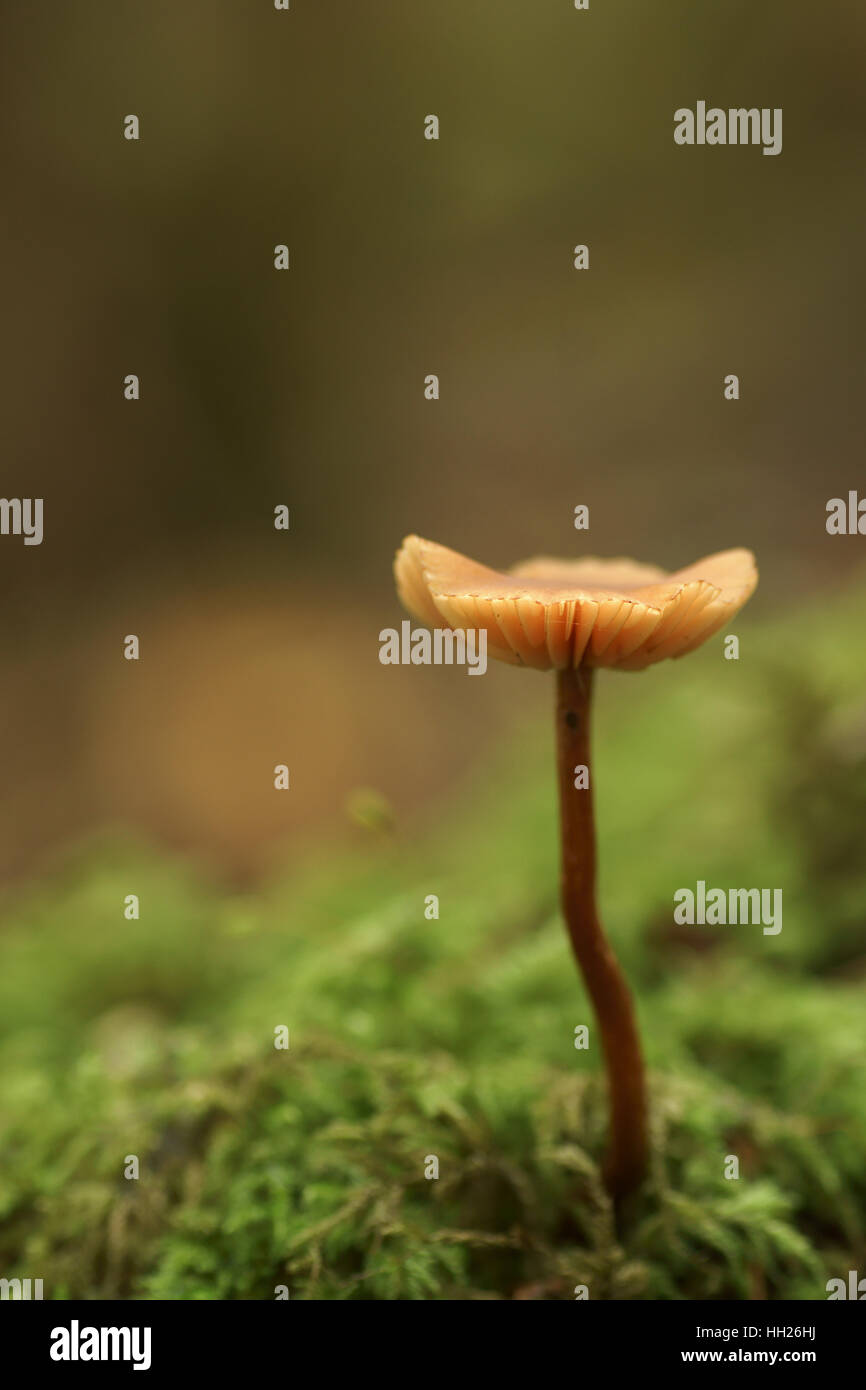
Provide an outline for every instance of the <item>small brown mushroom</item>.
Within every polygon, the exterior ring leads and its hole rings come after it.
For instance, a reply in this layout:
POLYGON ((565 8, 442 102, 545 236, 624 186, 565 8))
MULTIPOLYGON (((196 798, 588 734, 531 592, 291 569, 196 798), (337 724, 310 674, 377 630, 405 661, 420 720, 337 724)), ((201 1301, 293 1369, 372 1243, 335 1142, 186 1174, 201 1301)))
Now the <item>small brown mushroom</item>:
POLYGON ((698 647, 739 611, 756 587, 758 576, 753 555, 743 548, 721 552, 674 573, 626 559, 533 559, 503 573, 489 569, 452 550, 413 535, 405 539, 394 561, 398 595, 409 612, 429 626, 485 631, 489 654, 505 662, 557 672, 556 725, 561 836, 561 902, 571 942, 599 1023, 609 1087, 611 1114, 610 1141, 604 1171, 609 1193, 620 1199, 637 1186, 645 1173, 648 1151, 645 1067, 630 992, 598 919, 595 897, 595 834, 590 774, 584 789, 576 789, 575 769, 590 766, 589 722, 594 667, 640 670, 666 657, 679 657, 698 647))

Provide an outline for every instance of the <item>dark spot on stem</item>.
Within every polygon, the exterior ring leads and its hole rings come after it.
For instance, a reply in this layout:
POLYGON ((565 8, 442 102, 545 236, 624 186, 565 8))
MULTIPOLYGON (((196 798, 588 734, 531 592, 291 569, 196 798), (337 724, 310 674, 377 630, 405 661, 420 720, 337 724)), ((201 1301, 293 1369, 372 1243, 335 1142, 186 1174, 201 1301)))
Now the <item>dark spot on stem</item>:
POLYGON ((568 711, 565 716, 566 722, 569 728, 574 729, 578 727, 578 715, 573 711, 568 711))

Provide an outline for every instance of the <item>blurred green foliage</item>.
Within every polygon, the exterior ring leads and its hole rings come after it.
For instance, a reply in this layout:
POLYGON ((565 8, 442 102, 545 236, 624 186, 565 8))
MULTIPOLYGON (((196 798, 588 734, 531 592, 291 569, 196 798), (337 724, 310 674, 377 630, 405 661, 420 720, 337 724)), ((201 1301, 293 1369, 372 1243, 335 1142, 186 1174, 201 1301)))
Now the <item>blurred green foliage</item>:
POLYGON ((225 897, 180 864, 133 846, 107 842, 59 868, 51 884, 6 903, 2 932, 0 1076, 0 1271, 44 1279, 47 1297, 272 1298, 279 1283, 301 1298, 568 1298, 584 1282, 593 1298, 825 1298, 825 1281, 866 1265, 866 1093, 862 1083, 866 876, 862 844, 866 791, 866 651, 850 637, 862 629, 862 589, 760 627, 739 622, 741 661, 724 662, 718 641, 683 662, 598 682, 596 769, 604 918, 636 992, 652 1075, 654 1152, 651 1179, 617 1228, 598 1177, 607 1118, 596 1049, 574 1050, 574 1025, 592 1020, 556 912, 557 853, 550 729, 521 731, 420 841, 399 826, 350 858, 295 865, 253 897, 225 897), (701 877, 710 885, 783 887, 784 928, 775 938, 752 926, 674 928, 671 895, 701 877), (140 894, 141 920, 123 919, 127 893, 140 894), (440 920, 424 920, 426 894, 440 895, 440 920), (724 1180, 725 1155, 739 1155, 740 1180, 724 1180), (140 1180, 123 1179, 127 1154, 140 1156, 140 1180), (274 1050, 274 1028, 290 1027, 290 1050, 274 1050), (425 1156, 439 1157, 440 1180, 424 1180, 425 1156))

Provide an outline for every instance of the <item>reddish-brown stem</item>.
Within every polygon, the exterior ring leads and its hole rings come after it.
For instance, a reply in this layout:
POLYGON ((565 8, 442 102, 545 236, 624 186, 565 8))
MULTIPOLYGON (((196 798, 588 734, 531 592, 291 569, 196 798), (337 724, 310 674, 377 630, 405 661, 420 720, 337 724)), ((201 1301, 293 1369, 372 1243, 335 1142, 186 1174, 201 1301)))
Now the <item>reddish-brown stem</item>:
POLYGON ((646 1085, 643 1058, 631 996, 620 967, 606 939, 597 914, 595 898, 596 862, 590 750, 590 715, 593 674, 590 668, 582 666, 557 672, 557 752, 562 851, 561 862, 561 904, 571 943, 594 1009, 600 1033, 608 1080, 611 1119, 609 1147, 604 1166, 605 1185, 615 1198, 623 1197, 637 1186, 645 1173, 648 1151, 646 1085), (584 788, 574 785, 580 768, 587 768, 588 785, 584 788))

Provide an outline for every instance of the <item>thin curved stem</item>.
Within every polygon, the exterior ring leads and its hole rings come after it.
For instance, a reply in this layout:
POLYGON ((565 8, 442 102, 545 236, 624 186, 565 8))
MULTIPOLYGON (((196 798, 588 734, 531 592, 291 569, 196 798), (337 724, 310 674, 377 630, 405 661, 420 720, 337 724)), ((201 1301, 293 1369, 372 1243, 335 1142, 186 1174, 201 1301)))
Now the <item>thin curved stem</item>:
POLYGON ((623 1197, 637 1186, 645 1173, 648 1153, 647 1109, 645 1070, 632 1000, 623 974, 606 938, 596 910, 596 858, 590 751, 590 716, 593 675, 592 669, 580 666, 557 673, 557 756, 562 848, 561 869, 561 902, 571 944, 591 1000, 600 1031, 608 1081, 611 1118, 609 1147, 604 1166, 605 1185, 615 1198, 623 1197), (585 788, 575 787, 576 768, 585 767, 590 781, 585 788))

